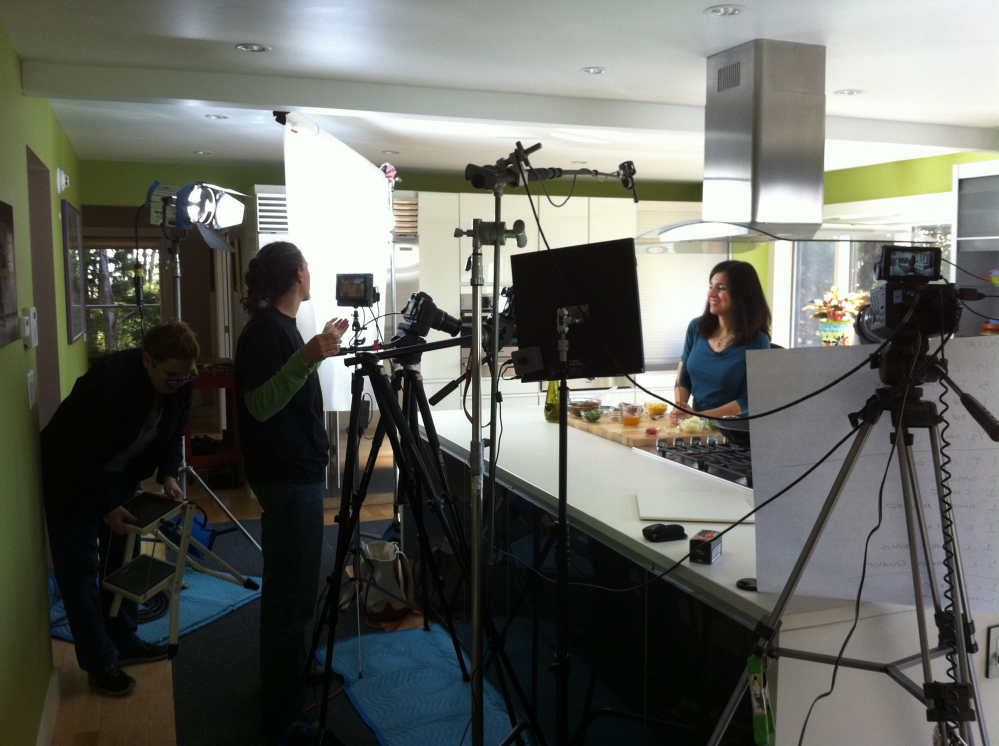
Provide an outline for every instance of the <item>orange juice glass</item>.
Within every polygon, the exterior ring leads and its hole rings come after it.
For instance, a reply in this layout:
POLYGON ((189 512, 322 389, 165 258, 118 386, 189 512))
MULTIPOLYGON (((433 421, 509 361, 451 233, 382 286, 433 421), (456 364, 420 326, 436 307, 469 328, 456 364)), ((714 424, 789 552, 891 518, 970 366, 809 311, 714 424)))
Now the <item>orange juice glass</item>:
POLYGON ((641 423, 642 407, 638 405, 622 405, 621 410, 621 423, 625 426, 637 426, 641 423))

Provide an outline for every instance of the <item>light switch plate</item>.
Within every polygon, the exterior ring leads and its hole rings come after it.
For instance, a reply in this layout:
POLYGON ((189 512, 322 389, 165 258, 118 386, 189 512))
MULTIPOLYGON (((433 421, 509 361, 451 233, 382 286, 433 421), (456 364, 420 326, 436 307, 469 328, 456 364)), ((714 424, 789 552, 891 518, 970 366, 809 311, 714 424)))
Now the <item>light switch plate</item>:
POLYGON ((999 625, 987 628, 987 646, 986 651, 987 655, 986 662, 986 678, 993 679, 999 679, 999 625))

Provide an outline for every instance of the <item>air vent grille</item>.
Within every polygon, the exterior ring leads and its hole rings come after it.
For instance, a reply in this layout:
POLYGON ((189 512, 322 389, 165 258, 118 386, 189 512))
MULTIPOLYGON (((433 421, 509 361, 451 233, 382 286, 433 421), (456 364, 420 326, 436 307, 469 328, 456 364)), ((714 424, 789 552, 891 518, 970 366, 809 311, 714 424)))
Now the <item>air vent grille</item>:
POLYGON ((394 230, 393 235, 396 242, 405 241, 418 241, 418 199, 404 199, 396 198, 393 202, 394 230))
POLYGON ((720 92, 739 86, 741 81, 741 62, 736 62, 725 67, 719 69, 717 75, 717 90, 720 92))
POLYGON ((287 234, 289 230, 287 203, 287 198, 285 194, 265 193, 258 193, 256 197, 257 203, 257 233, 287 234))

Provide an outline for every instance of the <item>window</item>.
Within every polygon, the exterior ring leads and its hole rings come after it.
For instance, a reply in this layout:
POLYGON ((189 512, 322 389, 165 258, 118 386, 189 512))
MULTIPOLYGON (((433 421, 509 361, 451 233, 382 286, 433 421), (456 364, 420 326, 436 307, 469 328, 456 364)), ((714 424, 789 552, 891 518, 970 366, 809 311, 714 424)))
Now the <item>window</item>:
POLYGON ((820 298, 835 285, 837 250, 839 242, 831 241, 795 242, 793 263, 794 271, 792 290, 792 347, 822 346, 819 330, 819 321, 810 317, 811 312, 802 309, 816 298, 820 298))
POLYGON ((140 347, 145 331, 161 319, 160 299, 159 250, 150 248, 131 249, 107 247, 98 239, 88 239, 85 246, 87 325, 88 354, 94 357, 118 350, 140 347), (143 298, 141 308, 136 303, 134 277, 135 266, 141 267, 143 274, 143 298))

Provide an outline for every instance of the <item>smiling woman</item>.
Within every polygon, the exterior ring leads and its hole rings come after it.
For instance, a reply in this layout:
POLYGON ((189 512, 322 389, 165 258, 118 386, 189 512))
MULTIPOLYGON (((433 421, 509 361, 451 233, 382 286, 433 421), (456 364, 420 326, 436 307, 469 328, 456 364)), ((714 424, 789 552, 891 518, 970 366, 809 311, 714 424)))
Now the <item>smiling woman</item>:
MULTIPOLYGON (((675 391, 676 404, 695 414, 716 418, 733 415, 745 415, 749 412, 745 357, 747 349, 769 349, 771 314, 757 274, 752 265, 746 262, 732 260, 719 263, 711 271, 704 314, 689 324, 675 391), (694 405, 688 404, 693 395, 694 405)), ((686 414, 676 409, 669 414, 673 420, 681 419, 686 414)))

